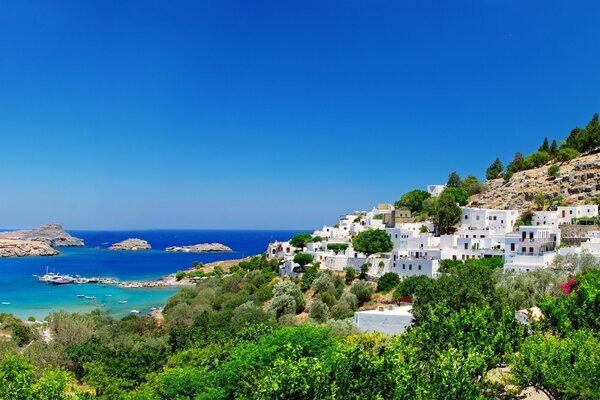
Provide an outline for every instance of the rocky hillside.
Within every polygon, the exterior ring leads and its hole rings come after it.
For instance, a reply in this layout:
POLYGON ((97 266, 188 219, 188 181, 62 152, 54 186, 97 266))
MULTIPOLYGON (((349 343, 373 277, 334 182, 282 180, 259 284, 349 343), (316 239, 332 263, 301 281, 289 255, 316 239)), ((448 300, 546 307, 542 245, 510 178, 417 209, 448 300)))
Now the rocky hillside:
POLYGON ((549 164, 539 168, 516 172, 507 183, 501 178, 493 180, 487 182, 488 189, 483 193, 475 195, 470 198, 470 205, 474 207, 504 209, 516 209, 521 211, 537 209, 534 199, 537 194, 542 193, 551 198, 562 195, 566 204, 582 204, 588 201, 593 201, 596 195, 600 194, 600 153, 580 157, 560 165, 560 175, 556 178, 549 176, 548 171, 549 164))

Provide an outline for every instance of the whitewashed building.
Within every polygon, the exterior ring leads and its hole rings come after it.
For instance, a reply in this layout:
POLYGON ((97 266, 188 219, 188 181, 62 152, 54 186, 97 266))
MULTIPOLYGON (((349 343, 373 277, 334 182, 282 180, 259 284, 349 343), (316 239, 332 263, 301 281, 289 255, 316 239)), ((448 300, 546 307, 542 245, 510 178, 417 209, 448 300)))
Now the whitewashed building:
POLYGON ((473 228, 485 230, 491 230, 500 233, 505 233, 512 232, 515 224, 519 217, 519 212, 515 210, 505 210, 483 209, 478 208, 462 207, 461 210, 462 213, 460 225, 463 229, 468 228, 473 228))

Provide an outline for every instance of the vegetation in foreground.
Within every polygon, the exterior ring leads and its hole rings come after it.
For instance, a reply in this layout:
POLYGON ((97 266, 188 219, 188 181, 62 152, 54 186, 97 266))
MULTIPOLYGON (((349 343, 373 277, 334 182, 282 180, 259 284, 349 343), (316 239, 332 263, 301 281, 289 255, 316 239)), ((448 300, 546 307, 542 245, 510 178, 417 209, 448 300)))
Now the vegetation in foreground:
POLYGON ((310 266, 301 281, 277 279, 277 264, 258 257, 235 268, 230 276, 210 278, 173 296, 166 305, 162 325, 152 318, 132 316, 117 321, 99 312, 82 315, 59 312, 50 315, 47 322, 53 338, 48 343, 38 336, 38 330, 4 314, 0 320, 2 332, 12 332, 12 340, 1 342, 0 399, 334 399, 497 399, 516 398, 521 388, 533 386, 554 399, 600 399, 600 272, 588 256, 557 260, 552 269, 519 274, 503 272, 497 259, 442 262, 443 276, 435 281, 421 276, 400 281, 388 275, 376 285, 357 278, 355 270, 340 276, 310 266), (387 337, 373 333, 357 334, 348 319, 356 308, 376 297, 391 300, 414 295, 414 325, 401 335, 387 337), (528 328, 516 322, 515 310, 538 305, 545 316, 528 328), (498 378, 499 367, 510 367, 508 379, 498 378), (374 292, 376 287, 387 295, 374 292))

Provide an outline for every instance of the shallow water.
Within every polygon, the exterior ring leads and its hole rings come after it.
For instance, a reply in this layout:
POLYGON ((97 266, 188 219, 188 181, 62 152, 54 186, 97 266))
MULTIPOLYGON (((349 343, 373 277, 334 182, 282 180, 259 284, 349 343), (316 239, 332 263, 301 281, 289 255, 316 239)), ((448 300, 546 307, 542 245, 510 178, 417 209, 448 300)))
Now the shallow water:
POLYGON ((0 302, 10 302, 9 306, 0 304, 0 312, 7 312, 24 319, 32 316, 41 319, 54 310, 63 310, 71 312, 87 312, 99 307, 116 317, 126 316, 134 308, 146 314, 153 307, 160 307, 179 288, 120 288, 114 285, 82 284, 55 285, 39 282, 32 275, 43 275, 47 267, 50 271, 71 275, 113 277, 122 281, 156 279, 168 274, 191 267, 194 261, 208 262, 246 257, 264 252, 268 243, 275 240, 287 240, 298 231, 260 231, 238 230, 233 231, 197 230, 155 230, 151 231, 70 231, 71 235, 85 239, 85 248, 59 248, 61 256, 0 259, 0 302), (179 253, 165 252, 164 247, 208 243, 222 243, 234 249, 233 253, 179 253), (132 237, 146 240, 153 246, 153 250, 134 252, 113 252, 105 249, 113 243, 132 237), (78 294, 95 297, 95 301, 77 297, 78 294), (118 302, 127 301, 126 305, 118 302))

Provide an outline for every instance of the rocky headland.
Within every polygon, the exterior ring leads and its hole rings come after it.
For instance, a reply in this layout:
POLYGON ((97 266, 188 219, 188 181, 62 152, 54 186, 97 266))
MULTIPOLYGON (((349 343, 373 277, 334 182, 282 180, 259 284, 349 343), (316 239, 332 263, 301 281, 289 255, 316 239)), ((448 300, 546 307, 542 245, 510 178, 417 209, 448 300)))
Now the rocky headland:
POLYGON ((232 252, 233 250, 229 247, 225 245, 218 243, 203 243, 205 244, 200 244, 185 246, 175 246, 167 247, 164 251, 171 252, 185 252, 198 253, 221 252, 232 252))
POLYGON ((0 257, 16 257, 39 256, 49 256, 58 255, 59 252, 43 242, 12 239, 9 240, 5 239, 0 239, 0 257))
POLYGON ((52 247, 77 247, 84 246, 84 242, 82 239, 76 238, 67 233, 59 223, 51 223, 29 230, 20 230, 0 233, 0 240, 13 240, 40 242, 52 247))
POLYGON ((115 251, 131 251, 150 250, 152 246, 145 240, 140 239, 136 238, 130 238, 123 241, 114 244, 109 247, 108 250, 115 251))

